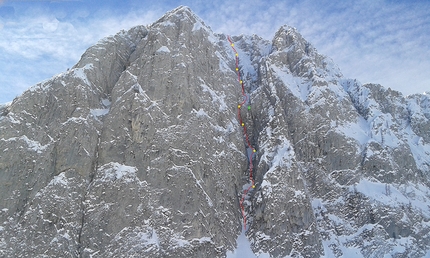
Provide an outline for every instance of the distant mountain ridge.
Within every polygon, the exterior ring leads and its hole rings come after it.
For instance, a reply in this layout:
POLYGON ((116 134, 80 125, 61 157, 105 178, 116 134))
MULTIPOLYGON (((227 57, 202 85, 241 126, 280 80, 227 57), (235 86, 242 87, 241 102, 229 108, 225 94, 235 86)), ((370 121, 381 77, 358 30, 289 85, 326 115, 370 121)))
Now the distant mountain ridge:
MULTIPOLYGON (((181 6, 167 13, 151 25, 134 27, 102 40, 88 49, 74 67, 32 87, 8 105, 0 106, 0 257, 226 257, 226 253, 235 249, 237 239, 243 227, 239 200, 248 182, 249 161, 237 110, 242 96, 235 69, 235 57, 225 34, 216 34, 187 7, 181 6)), ((430 257, 430 94, 419 94, 408 96, 376 84, 363 84, 345 77, 331 59, 322 55, 292 27, 282 26, 270 42, 256 35, 231 36, 239 56, 239 66, 251 107, 239 113, 247 126, 250 141, 257 151, 252 162, 256 187, 246 198, 245 209, 248 223, 246 235, 255 254, 265 254, 276 257, 430 257)))

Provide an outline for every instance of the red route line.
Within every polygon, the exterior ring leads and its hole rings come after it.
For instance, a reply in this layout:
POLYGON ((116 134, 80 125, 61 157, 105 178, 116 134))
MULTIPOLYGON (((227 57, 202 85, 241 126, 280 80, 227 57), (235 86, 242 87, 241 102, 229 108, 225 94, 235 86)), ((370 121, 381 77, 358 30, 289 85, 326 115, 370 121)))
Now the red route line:
POLYGON ((252 151, 249 157, 249 179, 251 184, 248 188, 243 191, 242 197, 240 201, 240 206, 242 214, 243 220, 244 229, 246 230, 246 225, 247 221, 245 211, 244 202, 247 195, 250 190, 255 188, 255 182, 253 176, 253 167, 252 160, 253 156, 256 151, 256 149, 252 147, 249 138, 245 124, 242 120, 241 113, 241 109, 243 105, 247 102, 248 96, 245 92, 244 82, 241 78, 239 67, 239 60, 238 53, 234 46, 234 44, 229 35, 227 38, 233 51, 235 52, 236 64, 235 70, 236 70, 238 76, 238 80, 241 86, 243 99, 242 103, 238 105, 238 119, 240 124, 243 128, 243 133, 245 138, 245 142, 252 151))

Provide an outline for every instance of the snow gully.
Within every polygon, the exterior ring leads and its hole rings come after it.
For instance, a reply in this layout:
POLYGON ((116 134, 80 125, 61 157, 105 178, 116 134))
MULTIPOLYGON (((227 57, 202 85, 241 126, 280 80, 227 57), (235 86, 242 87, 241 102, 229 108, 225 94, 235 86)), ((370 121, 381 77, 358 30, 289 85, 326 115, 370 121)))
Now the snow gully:
POLYGON ((241 78, 239 67, 239 55, 237 51, 232 40, 229 35, 227 38, 229 42, 231 47, 235 54, 235 61, 236 65, 235 68, 238 78, 239 83, 241 87, 243 99, 241 103, 237 105, 238 109, 238 116, 239 124, 242 126, 244 139, 247 146, 247 154, 249 162, 249 180, 250 184, 246 184, 244 187, 241 199, 240 200, 240 206, 243 219, 243 226, 246 231, 247 225, 246 227, 247 221, 247 215, 245 211, 245 201, 249 194, 251 190, 255 189, 255 183, 253 173, 253 158, 256 150, 251 144, 245 123, 242 119, 241 110, 245 105, 249 111, 251 108, 249 101, 249 96, 245 92, 244 82, 241 78))

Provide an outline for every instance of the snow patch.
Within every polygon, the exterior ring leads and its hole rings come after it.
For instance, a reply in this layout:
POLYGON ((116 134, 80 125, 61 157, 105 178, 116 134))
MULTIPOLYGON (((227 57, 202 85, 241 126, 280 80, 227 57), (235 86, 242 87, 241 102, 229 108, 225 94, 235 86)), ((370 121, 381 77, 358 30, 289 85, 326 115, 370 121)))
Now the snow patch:
POLYGON ((288 68, 284 68, 282 69, 274 65, 270 65, 270 67, 275 74, 292 93, 293 95, 302 101, 305 102, 308 98, 309 92, 310 94, 311 83, 303 81, 303 79, 298 77, 293 76, 289 71, 288 73, 288 68))
POLYGON ((218 57, 219 61, 219 69, 224 73, 232 73, 234 72, 229 66, 225 60, 224 58, 219 51, 216 51, 215 54, 218 57))
POLYGON ((15 114, 11 112, 9 114, 8 112, 7 118, 11 123, 16 124, 21 124, 21 120, 20 122, 19 117, 15 118, 15 114))
POLYGON ((111 162, 102 166, 99 170, 99 171, 102 175, 102 176, 101 180, 105 182, 110 181, 122 180, 126 182, 133 182, 137 179, 136 176, 136 172, 139 170, 135 167, 125 165, 115 162, 111 162))
POLYGON ((167 46, 163 46, 161 47, 155 52, 160 53, 169 53, 171 52, 169 48, 167 46))
POLYGON ((243 257, 250 258, 270 258, 270 255, 266 253, 256 254, 254 254, 251 248, 251 244, 249 240, 245 235, 245 231, 242 231, 237 240, 237 247, 235 250, 231 251, 227 251, 227 258, 245 258, 243 257))
POLYGON ((0 103, 0 109, 5 108, 11 105, 12 103, 12 101, 4 103, 0 103))
POLYGON ((7 141, 5 142, 12 141, 17 141, 21 140, 25 142, 30 150, 32 150, 40 154, 41 153, 47 149, 47 147, 51 144, 41 145, 38 141, 30 140, 26 135, 22 135, 24 136, 10 138, 6 140, 4 139, 0 139, 3 141, 7 141))
POLYGON ((157 234, 155 230, 153 229, 152 228, 152 232, 139 232, 137 235, 137 236, 142 244, 143 243, 146 245, 153 245, 157 247, 158 250, 160 247, 160 242, 157 234))
POLYGON ((374 182, 364 178, 359 181, 355 187, 357 191, 362 193, 366 196, 370 198, 381 202, 388 205, 392 204, 401 203, 408 204, 409 200, 395 188, 388 184, 378 182, 374 182))
POLYGON ((86 64, 84 67, 80 68, 75 68, 71 70, 71 72, 75 77, 80 79, 87 85, 91 85, 88 79, 86 74, 86 70, 90 70, 93 69, 93 65, 91 64, 86 64))
POLYGON ((203 84, 199 85, 203 88, 203 92, 208 92, 210 95, 212 99, 212 103, 217 102, 219 103, 219 111, 224 111, 228 109, 227 105, 225 101, 225 96, 226 98, 224 91, 221 95, 220 93, 213 90, 208 86, 205 84, 203 84))
POLYGON ((166 21, 159 23, 158 24, 162 26, 167 26, 165 27, 170 26, 176 26, 176 24, 171 22, 172 21, 167 20, 166 21))
POLYGON ((181 236, 179 236, 176 234, 177 235, 170 240, 175 243, 176 246, 183 247, 192 245, 193 243, 197 243, 202 244, 207 242, 209 243, 213 243, 213 242, 210 237, 195 238, 190 240, 186 240, 181 236))
POLYGON ((85 123, 87 123, 87 119, 82 117, 72 117, 70 118, 66 121, 62 123, 63 126, 67 126, 67 124, 71 122, 74 123, 80 124, 85 123))
POLYGON ((407 140, 407 144, 408 144, 412 154, 416 163, 417 167, 423 171, 428 171, 430 168, 430 144, 426 144, 423 139, 423 138, 416 135, 409 126, 406 130, 408 134, 407 140))
POLYGON ((65 172, 63 172, 56 176, 49 182, 48 186, 52 186, 57 185, 67 186, 68 184, 68 180, 66 176, 65 177, 65 172))
POLYGON ((209 118, 208 114, 202 109, 200 108, 197 112, 194 108, 192 112, 193 112, 197 115, 196 116, 200 118, 201 117, 207 117, 209 118))
POLYGON ((427 191, 428 191, 425 186, 419 184, 415 185, 410 185, 410 184, 398 186, 394 184, 388 184, 379 182, 371 181, 363 177, 355 186, 351 186, 350 192, 356 190, 371 199, 375 200, 384 204, 388 206, 394 207, 398 207, 402 205, 409 206, 414 209, 420 210, 422 214, 430 218, 430 198, 427 191))
POLYGON ((199 30, 203 27, 204 28, 203 24, 201 22, 197 21, 198 22, 195 22, 192 30, 193 32, 199 30))
POLYGON ((97 117, 106 115, 107 114, 108 114, 110 109, 91 109, 90 112, 93 116, 97 118, 97 117))
POLYGON ((108 99, 102 99, 101 101, 104 106, 106 107, 110 107, 111 105, 111 101, 108 99))
POLYGON ((356 141, 362 148, 363 149, 370 140, 371 139, 369 134, 370 128, 368 123, 363 117, 359 116, 357 120, 357 121, 349 123, 343 124, 337 124, 337 123, 333 121, 330 127, 334 127, 334 130, 339 133, 344 135, 349 138, 355 139, 356 141))
POLYGON ((267 151, 262 155, 261 160, 264 160, 267 164, 271 164, 271 165, 270 169, 266 172, 266 175, 269 174, 274 171, 278 167, 285 167, 290 168, 292 164, 292 160, 294 157, 294 152, 288 139, 281 135, 278 139, 280 143, 276 146, 274 150, 267 151))

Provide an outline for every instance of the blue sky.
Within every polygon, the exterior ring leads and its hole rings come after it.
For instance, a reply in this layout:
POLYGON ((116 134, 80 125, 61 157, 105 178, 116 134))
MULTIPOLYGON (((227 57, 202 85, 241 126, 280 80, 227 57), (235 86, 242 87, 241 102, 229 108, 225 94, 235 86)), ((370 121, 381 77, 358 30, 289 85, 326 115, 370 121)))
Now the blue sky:
POLYGON ((50 1, 36 0, 0 0, 0 103, 8 102, 34 84, 66 70, 74 65, 86 49, 102 38, 136 25, 147 25, 155 21, 166 12, 180 5, 187 5, 198 15, 216 32, 234 35, 245 34, 257 34, 267 39, 271 39, 280 26, 286 24, 297 28, 301 34, 323 54, 332 58, 347 78, 354 78, 363 83, 373 82, 400 91, 405 94, 422 93, 430 90, 430 0, 365 0, 361 1, 313 0, 280 0, 216 1, 195 0, 183 1, 91 0, 50 1))

